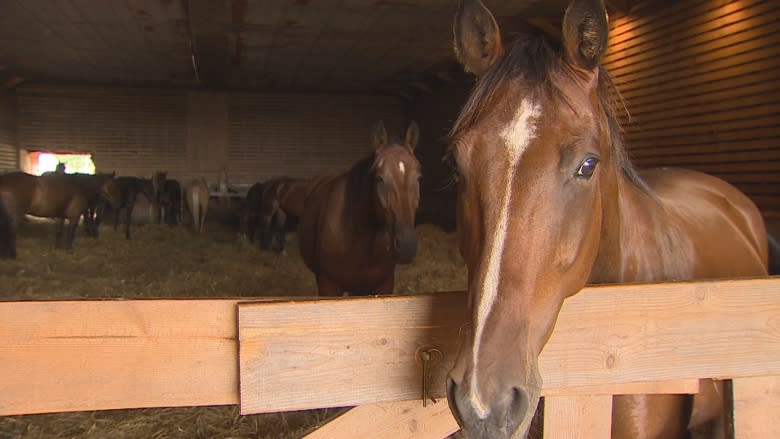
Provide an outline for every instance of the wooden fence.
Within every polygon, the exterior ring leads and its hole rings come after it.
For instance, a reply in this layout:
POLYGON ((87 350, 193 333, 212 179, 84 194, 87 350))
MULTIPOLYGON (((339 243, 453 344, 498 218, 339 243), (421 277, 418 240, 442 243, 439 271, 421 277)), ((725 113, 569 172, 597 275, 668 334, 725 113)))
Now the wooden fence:
MULTIPOLYGON (((0 415, 145 407, 240 404, 243 414, 339 406, 359 406, 315 432, 309 437, 389 437, 443 438, 457 429, 444 400, 444 378, 456 355, 459 329, 466 320, 464 293, 441 293, 428 295, 326 300, 269 300, 248 303, 240 299, 208 300, 133 300, 0 303, 0 415), (421 352, 434 348, 443 354, 432 363, 430 394, 439 400, 424 407, 420 399, 422 377, 421 352)), ((546 399, 546 438, 608 438, 612 395, 628 393, 692 393, 698 390, 698 377, 734 378, 736 436, 740 438, 780 438, 780 278, 723 281, 590 287, 566 301, 552 337, 540 359, 546 399)))

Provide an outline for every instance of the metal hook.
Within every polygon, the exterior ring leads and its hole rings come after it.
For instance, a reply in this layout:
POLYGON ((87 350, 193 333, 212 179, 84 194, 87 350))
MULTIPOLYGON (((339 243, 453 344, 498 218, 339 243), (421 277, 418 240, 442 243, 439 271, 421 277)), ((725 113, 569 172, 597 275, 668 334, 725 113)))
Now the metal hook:
POLYGON ((443 353, 439 350, 435 348, 430 348, 421 351, 420 356, 422 363, 423 370, 422 377, 422 399, 423 407, 427 407, 427 400, 430 399, 434 404, 438 401, 430 395, 428 387, 431 379, 432 371, 433 367, 440 363, 443 357, 443 353), (434 354, 438 354, 438 359, 434 358, 434 354), (429 363, 434 363, 430 365, 429 363))

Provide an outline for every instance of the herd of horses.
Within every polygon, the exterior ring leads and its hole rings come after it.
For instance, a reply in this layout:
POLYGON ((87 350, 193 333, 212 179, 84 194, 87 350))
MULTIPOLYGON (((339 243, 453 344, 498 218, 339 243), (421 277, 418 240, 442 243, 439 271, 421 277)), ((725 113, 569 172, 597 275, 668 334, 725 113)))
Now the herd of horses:
POLYGON ((133 211, 139 196, 145 196, 151 204, 158 206, 158 223, 164 218, 169 225, 177 225, 181 219, 181 210, 184 205, 192 215, 192 223, 195 229, 200 232, 207 212, 209 192, 204 179, 194 179, 183 188, 176 180, 167 179, 165 172, 156 173, 152 179, 127 176, 116 177, 114 173, 108 174, 66 174, 63 167, 58 166, 58 171, 44 173, 38 176, 19 171, 0 175, 0 259, 16 258, 16 235, 25 214, 56 220, 54 247, 72 250, 77 227, 82 221, 87 234, 94 238, 99 238, 99 226, 108 211, 113 211, 115 231, 119 225, 121 208, 125 213, 125 237, 130 240, 133 211))
MULTIPOLYGON (((479 0, 460 0, 453 24, 455 56, 477 80, 449 134, 451 160, 458 193, 456 211, 459 249, 467 265, 471 318, 463 330, 463 344, 446 384, 449 406, 467 438, 525 438, 536 424, 542 386, 537 358, 550 336, 564 299, 578 293, 585 284, 656 281, 767 275, 780 250, 767 234, 760 212, 750 199, 726 182, 698 172, 666 168, 640 171, 632 168, 622 141, 614 102, 619 95, 601 61, 608 44, 608 24, 603 0, 572 0, 565 12, 560 43, 544 35, 522 35, 506 46, 494 16, 479 0)), ((297 216, 302 258, 315 276, 321 295, 392 293, 395 264, 411 262, 417 249, 414 220, 419 201, 420 164, 413 154, 419 138, 418 126, 412 122, 400 141, 389 141, 384 126, 378 124, 371 133, 371 154, 343 173, 320 176, 306 181, 283 178, 256 185, 249 190, 242 208, 241 223, 251 241, 258 235, 261 247, 284 249, 284 227, 289 216, 297 216)), ((147 180, 107 175, 67 177, 62 175, 32 176, 15 172, 0 177, 0 228, 3 232, 2 257, 14 256, 13 232, 19 213, 59 218, 55 242, 61 244, 64 217, 70 221, 64 245, 70 249, 79 216, 94 209, 97 198, 128 209, 127 219, 138 193, 155 200, 169 225, 176 222, 182 198, 198 214, 197 227, 201 229, 207 204, 202 204, 205 183, 182 187, 163 175, 147 180)), ((721 381, 703 380, 698 395, 623 395, 614 397, 612 438, 682 438, 699 425, 712 424, 715 437, 724 437, 724 389, 721 381)), ((91 222, 99 221, 100 213, 90 214, 91 222)))

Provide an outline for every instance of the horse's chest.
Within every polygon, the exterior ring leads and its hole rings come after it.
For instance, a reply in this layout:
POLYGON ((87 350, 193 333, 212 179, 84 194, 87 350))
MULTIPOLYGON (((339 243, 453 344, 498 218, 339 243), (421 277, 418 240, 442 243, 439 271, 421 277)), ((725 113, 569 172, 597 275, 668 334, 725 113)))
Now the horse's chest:
POLYGON ((320 254, 322 264, 329 267, 333 271, 345 273, 346 277, 358 277, 369 280, 382 281, 387 278, 389 272, 393 271, 395 265, 390 250, 389 239, 381 233, 370 236, 353 235, 348 233, 333 239, 320 254))

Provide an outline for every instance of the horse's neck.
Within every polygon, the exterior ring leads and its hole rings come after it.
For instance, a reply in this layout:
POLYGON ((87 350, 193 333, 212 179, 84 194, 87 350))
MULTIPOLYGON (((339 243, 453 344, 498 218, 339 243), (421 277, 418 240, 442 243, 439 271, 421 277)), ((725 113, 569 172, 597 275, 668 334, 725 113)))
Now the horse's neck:
POLYGON ((619 171, 614 183, 614 189, 602 194, 602 235, 598 254, 592 270, 590 279, 590 283, 646 282, 688 277, 690 269, 686 255, 691 252, 689 239, 682 234, 661 203, 650 194, 636 185, 619 171))
MULTIPOLYGON (((343 224, 343 229, 347 232, 351 246, 366 256, 374 254, 378 248, 386 247, 382 238, 387 235, 387 230, 378 217, 376 211, 372 191, 368 190, 362 191, 359 197, 348 201, 350 178, 343 179, 345 197, 340 217, 343 224)), ((353 184, 358 183, 353 180, 353 184)))

